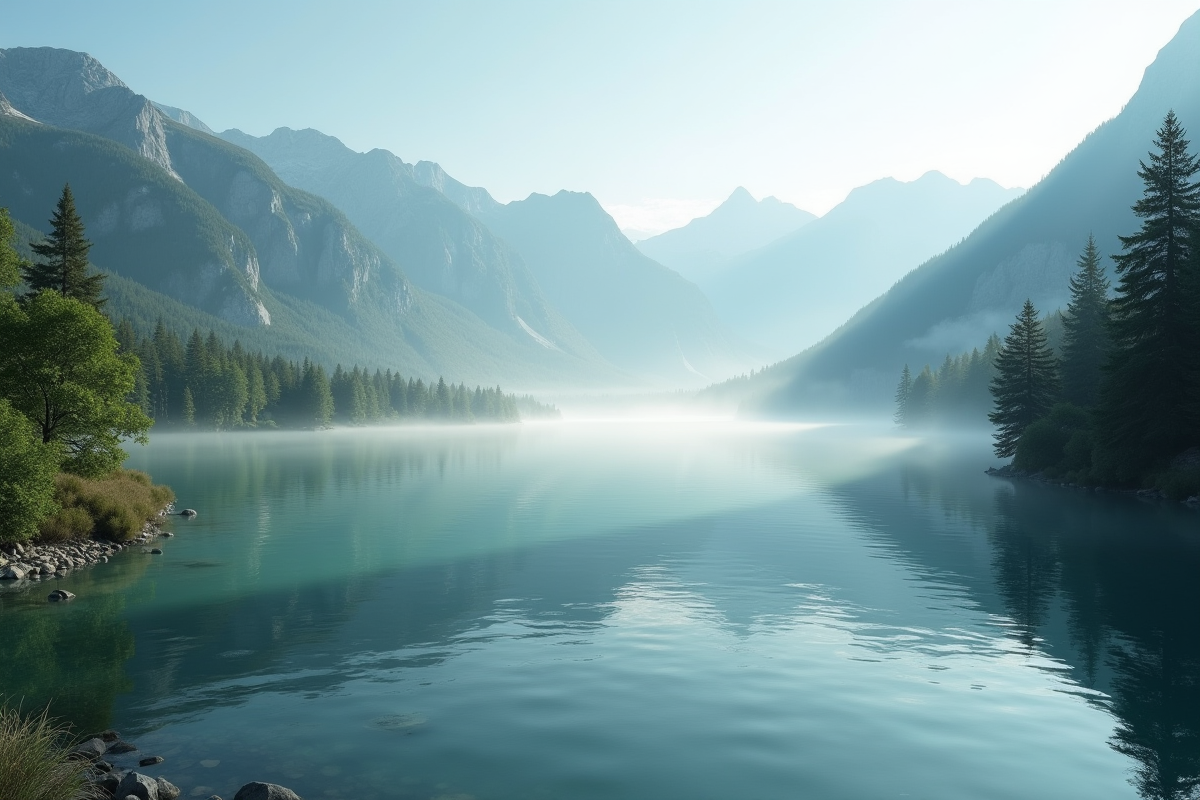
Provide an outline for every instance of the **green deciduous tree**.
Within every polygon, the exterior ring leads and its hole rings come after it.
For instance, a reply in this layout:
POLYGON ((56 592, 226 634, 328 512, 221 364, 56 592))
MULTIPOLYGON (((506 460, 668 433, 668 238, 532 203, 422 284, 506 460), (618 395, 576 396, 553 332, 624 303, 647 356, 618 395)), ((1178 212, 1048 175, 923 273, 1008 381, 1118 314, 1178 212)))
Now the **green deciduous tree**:
POLYGON ((133 389, 139 365, 133 353, 120 354, 111 324, 99 311, 83 302, 45 290, 29 298, 23 308, 10 300, 0 306, 0 391, 15 407, 36 425, 39 440, 64 448, 64 470, 90 476, 104 474, 120 466, 126 455, 120 443, 126 437, 143 443, 152 420, 126 399, 133 389))
POLYGON ((98 308, 105 302, 101 296, 104 276, 97 273, 89 274, 88 254, 92 245, 85 237, 84 225, 75 208, 74 199, 68 183, 64 188, 51 220, 52 231, 43 242, 33 244, 32 248, 38 259, 35 263, 24 265, 24 276, 32 295, 44 289, 54 290, 64 297, 71 297, 98 308))
POLYGON ((1021 435, 1031 424, 1048 413, 1055 401, 1058 391, 1057 364, 1053 353, 1047 344, 1047 338, 1032 302, 1028 299, 1004 341, 996 361, 997 374, 990 385, 995 409, 988 417, 998 429, 994 436, 995 442, 994 450, 1000 458, 1014 455, 1021 435))
POLYGON ((42 443, 33 424, 6 400, 0 398, 0 542, 23 541, 36 535, 39 522, 59 509, 54 499, 54 479, 60 458, 60 451, 55 445, 42 443))
POLYGON ((1132 208, 1143 224, 1137 234, 1120 237, 1125 252, 1114 257, 1120 277, 1111 310, 1112 355, 1102 387, 1100 438, 1113 463, 1123 464, 1133 474, 1170 457, 1196 440, 1196 418, 1192 408, 1189 364, 1195 358, 1197 314, 1194 248, 1200 225, 1200 186, 1195 179, 1200 163, 1188 150, 1189 141, 1173 112, 1169 112, 1158 132, 1148 163, 1142 162, 1138 173, 1144 182, 1144 194, 1132 208))
POLYGON ((1103 367, 1109 352, 1108 326, 1109 322, 1108 299, 1109 283, 1104 273, 1093 237, 1089 235, 1086 247, 1078 262, 1078 271, 1070 279, 1071 298, 1063 323, 1064 327, 1061 372, 1064 396, 1067 401, 1082 407, 1092 407, 1098 402, 1103 367))

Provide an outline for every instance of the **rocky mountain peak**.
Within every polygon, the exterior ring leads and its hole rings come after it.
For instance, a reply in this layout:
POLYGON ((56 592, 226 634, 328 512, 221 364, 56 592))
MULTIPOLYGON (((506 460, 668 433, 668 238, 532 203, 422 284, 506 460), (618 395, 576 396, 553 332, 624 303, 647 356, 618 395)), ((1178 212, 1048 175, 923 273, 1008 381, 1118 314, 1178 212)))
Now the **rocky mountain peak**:
POLYGON ((19 47, 0 50, 0 89, 15 110, 32 119, 53 126, 84 131, 120 142, 175 174, 165 140, 164 123, 167 118, 144 96, 136 94, 114 74, 87 53, 48 47, 31 48, 19 47))

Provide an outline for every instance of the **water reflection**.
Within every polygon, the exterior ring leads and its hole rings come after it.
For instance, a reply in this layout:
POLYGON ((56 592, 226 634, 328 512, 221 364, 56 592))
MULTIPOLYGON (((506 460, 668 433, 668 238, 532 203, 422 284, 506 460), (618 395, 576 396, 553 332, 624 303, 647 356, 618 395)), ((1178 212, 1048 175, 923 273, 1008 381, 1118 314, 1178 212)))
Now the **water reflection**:
POLYGON ((202 510, 157 557, 134 552, 65 582, 80 598, 68 607, 47 607, 43 596, 0 597, 0 621, 18 647, 0 660, 3 691, 35 699, 59 695, 56 708, 89 729, 114 723, 171 759, 169 775, 185 788, 230 793, 245 780, 275 778, 313 796, 362 798, 470 793, 479 797, 794 796, 799 785, 822 797, 860 797, 902 791, 929 797, 1111 794, 1128 762, 1136 789, 1146 798, 1187 799, 1200 787, 1200 645, 1196 516, 1182 510, 983 477, 987 441, 923 448, 896 437, 790 431, 563 433, 509 430, 293 437, 178 437, 159 440, 138 461, 202 510))
MULTIPOLYGON (((1068 664, 1078 685, 1104 693, 1083 695, 1113 713, 1116 723, 1109 745, 1133 759, 1131 782, 1144 799, 1179 800, 1196 797, 1200 784, 1200 545, 1200 524, 1194 511, 1167 504, 1146 504, 1131 499, 1000 480, 983 483, 962 475, 978 470, 978 461, 934 465, 909 464, 901 469, 900 491, 914 511, 934 507, 985 533, 991 550, 989 573, 998 595, 999 609, 1012 624, 1011 633, 1029 651, 1041 651, 1068 664)), ((920 524, 910 516, 907 523, 885 527, 913 556, 933 569, 958 572, 986 608, 995 601, 966 562, 930 548, 928 538, 917 533, 920 524)), ((877 493, 864 484, 844 489, 856 501, 877 493)))

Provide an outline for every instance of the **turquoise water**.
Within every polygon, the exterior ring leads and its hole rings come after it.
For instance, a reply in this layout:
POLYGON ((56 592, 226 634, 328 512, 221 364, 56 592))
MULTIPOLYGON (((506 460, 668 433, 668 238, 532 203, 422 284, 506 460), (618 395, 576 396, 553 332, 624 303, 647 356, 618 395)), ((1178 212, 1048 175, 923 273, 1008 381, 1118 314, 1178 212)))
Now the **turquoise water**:
POLYGON ((45 604, 45 591, 0 594, 2 693, 36 703, 55 696, 55 709, 86 729, 112 725, 165 762, 159 770, 191 796, 231 795, 249 779, 283 783, 307 798, 1075 798, 1189 798, 1200 780, 1200 519, 1182 507, 1011 483, 982 474, 992 462, 985 436, 922 442, 886 430, 674 421, 625 421, 486 427, 156 437, 130 461, 172 486, 197 519, 175 521, 161 557, 133 551, 60 582, 80 597, 69 605, 45 604))

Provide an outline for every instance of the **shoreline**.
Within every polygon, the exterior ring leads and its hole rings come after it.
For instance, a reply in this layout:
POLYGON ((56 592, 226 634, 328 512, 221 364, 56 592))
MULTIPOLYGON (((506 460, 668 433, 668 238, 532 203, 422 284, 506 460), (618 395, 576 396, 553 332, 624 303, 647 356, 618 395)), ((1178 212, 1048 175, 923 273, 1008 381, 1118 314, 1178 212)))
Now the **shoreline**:
POLYGON ((1015 469, 1010 464, 998 468, 990 467, 983 472, 992 477, 1027 481, 1049 487, 1072 489, 1085 492, 1123 495, 1139 499, 1165 501, 1171 503, 1177 503, 1193 510, 1200 510, 1200 495, 1194 495, 1180 501, 1173 501, 1159 489, 1118 489, 1102 486, 1088 486, 1045 477, 1043 472, 1031 472, 1015 469))
MULTIPOLYGON (((27 590, 50 581, 65 578, 75 570, 106 563, 120 552, 136 546, 144 546, 161 537, 171 538, 175 534, 162 528, 162 522, 174 512, 175 504, 172 502, 159 511, 157 516, 144 524, 138 536, 126 542, 114 542, 91 538, 45 543, 14 543, 0 547, 0 592, 27 590)), ((71 600, 71 596, 48 599, 71 600)))

